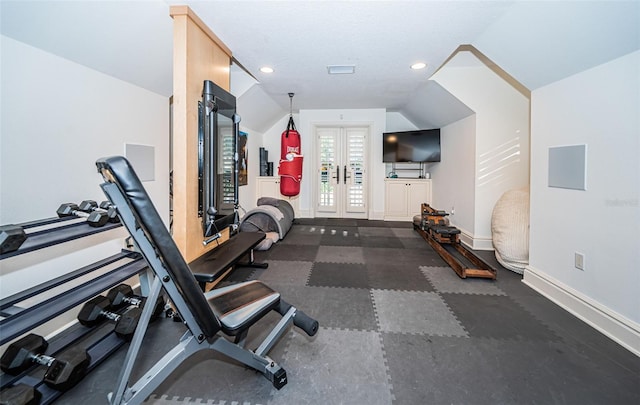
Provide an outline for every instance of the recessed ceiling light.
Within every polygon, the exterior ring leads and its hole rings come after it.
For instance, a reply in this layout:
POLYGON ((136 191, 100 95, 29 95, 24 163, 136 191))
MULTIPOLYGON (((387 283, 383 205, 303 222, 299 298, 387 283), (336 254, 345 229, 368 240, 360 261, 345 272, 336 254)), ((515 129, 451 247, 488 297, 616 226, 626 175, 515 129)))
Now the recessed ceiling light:
POLYGON ((328 65, 327 68, 329 74, 351 74, 355 73, 355 65, 328 65))
POLYGON ((416 70, 423 69, 427 66, 426 63, 422 62, 417 62, 419 63, 415 63, 410 66, 412 68, 410 69, 416 70))
POLYGON ((262 67, 259 70, 264 73, 273 73, 274 71, 274 69, 270 67, 266 66, 262 67))

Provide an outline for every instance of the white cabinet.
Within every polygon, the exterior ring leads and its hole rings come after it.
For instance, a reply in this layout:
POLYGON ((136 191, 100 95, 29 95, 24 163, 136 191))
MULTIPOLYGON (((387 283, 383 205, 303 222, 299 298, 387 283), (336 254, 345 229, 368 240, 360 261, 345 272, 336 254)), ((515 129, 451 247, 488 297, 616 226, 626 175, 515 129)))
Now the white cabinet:
POLYGON ((284 200, 290 203, 294 210, 296 217, 298 217, 299 207, 299 196, 289 197, 280 194, 280 177, 270 176, 260 176, 256 178, 256 200, 261 197, 271 197, 284 200))
POLYGON ((384 220, 407 221, 411 221, 415 215, 420 214, 420 208, 422 203, 431 203, 431 179, 385 179, 385 205, 384 220))

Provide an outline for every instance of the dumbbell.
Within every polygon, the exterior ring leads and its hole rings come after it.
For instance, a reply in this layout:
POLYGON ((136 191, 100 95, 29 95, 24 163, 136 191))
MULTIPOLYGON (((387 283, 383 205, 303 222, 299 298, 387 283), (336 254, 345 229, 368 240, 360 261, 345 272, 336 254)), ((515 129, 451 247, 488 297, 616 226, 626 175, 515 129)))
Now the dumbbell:
POLYGON ((93 200, 83 200, 78 206, 79 210, 84 212, 89 213, 96 211, 102 211, 107 213, 108 219, 109 222, 116 223, 120 221, 115 207, 108 201, 104 201, 98 206, 97 202, 93 200))
POLYGON ((140 308, 136 307, 132 307, 128 309, 121 314, 109 311, 110 303, 109 299, 104 296, 97 296, 84 304, 77 317, 80 323, 85 326, 92 327, 100 323, 105 320, 110 320, 115 322, 114 332, 120 337, 128 341, 134 334, 142 312, 140 308))
POLYGON ((4 389, 0 392, 0 405, 38 405, 41 399, 42 394, 32 386, 23 383, 19 383, 11 387, 4 389))
POLYGON ((16 375, 28 369, 33 363, 47 366, 43 381, 52 388, 62 391, 68 390, 83 378, 86 373, 91 360, 87 350, 74 346, 55 357, 44 355, 48 345, 47 341, 41 336, 34 334, 29 334, 15 342, 11 343, 0 359, 0 369, 9 374, 16 375))
POLYGON ((65 203, 61 204, 57 211, 59 217, 73 216, 82 217, 86 218, 86 222, 93 227, 100 227, 105 225, 109 220, 107 213, 103 211, 95 211, 88 213, 81 211, 77 205, 73 203, 65 203))
POLYGON ((0 226, 0 254, 11 252, 17 250, 27 238, 27 235, 24 230, 21 226, 11 224, 9 225, 0 226))
MULTIPOLYGON (((112 308, 117 309, 128 305, 132 305, 141 308, 145 305, 146 299, 147 298, 134 295, 133 289, 128 284, 121 284, 114 287, 107 292, 106 296, 109 301, 112 308)), ((153 312, 151 316, 151 320, 154 320, 160 316, 164 310, 165 304, 164 298, 160 296, 157 301, 153 312)))

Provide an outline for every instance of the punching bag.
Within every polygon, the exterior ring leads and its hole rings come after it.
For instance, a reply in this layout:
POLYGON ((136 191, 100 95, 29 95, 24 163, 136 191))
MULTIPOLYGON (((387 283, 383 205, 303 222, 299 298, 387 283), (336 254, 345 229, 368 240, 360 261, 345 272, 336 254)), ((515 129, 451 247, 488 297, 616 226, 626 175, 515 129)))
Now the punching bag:
POLYGON ((281 134, 281 155, 278 168, 280 179, 280 194, 291 197, 299 194, 300 190, 300 184, 302 176, 302 171, 303 157, 301 153, 301 146, 300 135, 296 129, 292 115, 288 121, 287 129, 281 134))

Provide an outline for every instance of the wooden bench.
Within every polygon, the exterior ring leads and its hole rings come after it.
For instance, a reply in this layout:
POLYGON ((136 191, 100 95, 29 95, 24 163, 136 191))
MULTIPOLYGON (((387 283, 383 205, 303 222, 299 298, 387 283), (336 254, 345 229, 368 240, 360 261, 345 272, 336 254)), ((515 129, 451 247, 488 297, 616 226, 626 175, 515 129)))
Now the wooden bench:
POLYGON ((240 265, 246 267, 267 268, 269 263, 254 263, 253 250, 266 236, 264 232, 240 232, 219 246, 189 263, 189 266, 203 291, 205 291, 207 284, 214 283, 214 285, 218 283, 227 275, 231 272, 236 265, 240 265), (240 263, 240 261, 245 255, 249 255, 248 261, 240 263))

